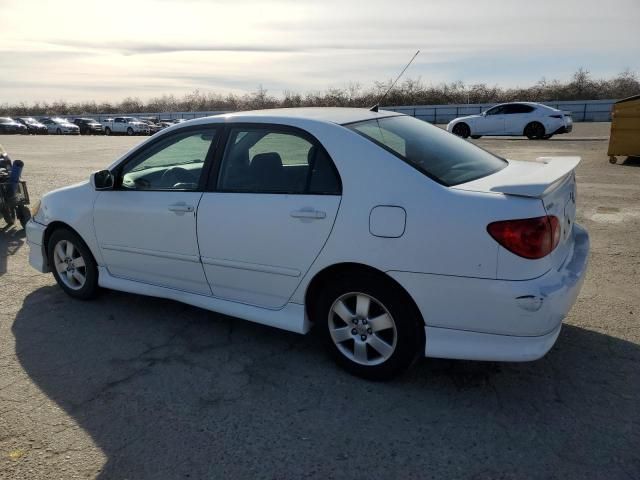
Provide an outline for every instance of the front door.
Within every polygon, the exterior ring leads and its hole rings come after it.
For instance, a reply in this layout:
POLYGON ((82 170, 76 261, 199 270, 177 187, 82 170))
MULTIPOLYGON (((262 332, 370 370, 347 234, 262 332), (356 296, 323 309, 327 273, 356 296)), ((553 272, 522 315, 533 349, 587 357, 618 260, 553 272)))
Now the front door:
POLYGON ((503 135, 505 132, 505 111, 504 113, 505 106, 499 105, 488 110, 484 116, 477 121, 476 126, 477 127, 473 133, 481 135, 503 135))
POLYGON ((331 160, 322 146, 305 132, 277 126, 240 126, 231 128, 217 178, 213 178, 212 192, 204 193, 198 212, 198 237, 203 265, 214 296, 239 302, 270 308, 279 308, 285 305, 323 247, 331 231, 341 201, 341 189, 339 177, 331 160))
POLYGON ((100 192, 94 206, 94 225, 102 255, 110 274, 114 276, 195 293, 212 295, 200 261, 196 233, 196 212, 202 196, 204 164, 210 162, 215 147, 216 130, 210 127, 189 127, 164 136, 135 153, 115 170, 116 185, 114 190, 100 192))

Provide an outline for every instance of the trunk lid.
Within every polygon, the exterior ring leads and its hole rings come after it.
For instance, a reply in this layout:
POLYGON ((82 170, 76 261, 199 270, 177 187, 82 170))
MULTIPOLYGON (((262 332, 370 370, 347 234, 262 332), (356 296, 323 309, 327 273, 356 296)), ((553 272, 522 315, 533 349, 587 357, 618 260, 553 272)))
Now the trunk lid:
POLYGON ((551 255, 553 265, 557 265, 564 261, 571 248, 572 233, 576 215, 576 192, 575 169, 580 161, 580 157, 541 157, 532 162, 515 161, 509 160, 508 166, 492 175, 453 187, 457 189, 518 196, 540 199, 548 215, 553 215, 558 218, 561 228, 560 242, 551 255))

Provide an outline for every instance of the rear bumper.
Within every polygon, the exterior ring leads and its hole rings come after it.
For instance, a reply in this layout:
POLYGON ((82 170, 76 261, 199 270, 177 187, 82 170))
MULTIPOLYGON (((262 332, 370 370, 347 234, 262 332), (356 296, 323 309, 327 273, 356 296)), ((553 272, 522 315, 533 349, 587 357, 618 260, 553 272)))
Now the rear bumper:
POLYGON ((29 263, 33 268, 42 273, 47 273, 50 271, 44 249, 44 234, 47 227, 31 219, 26 226, 26 232, 27 242, 29 249, 29 263))
POLYGON ((553 133, 554 135, 561 134, 569 133, 572 131, 573 127, 573 125, 571 124, 567 126, 563 126, 559 128, 555 131, 553 133))
POLYGON ((562 321, 574 304, 584 281, 588 262, 589 234, 580 226, 574 225, 573 234, 574 240, 572 249, 559 267, 535 279, 523 281, 509 281, 398 272, 388 273, 404 286, 416 302, 425 320, 426 328, 426 340, 425 355, 434 357, 481 360, 522 361, 533 360, 542 356, 552 347, 559 333, 562 321))

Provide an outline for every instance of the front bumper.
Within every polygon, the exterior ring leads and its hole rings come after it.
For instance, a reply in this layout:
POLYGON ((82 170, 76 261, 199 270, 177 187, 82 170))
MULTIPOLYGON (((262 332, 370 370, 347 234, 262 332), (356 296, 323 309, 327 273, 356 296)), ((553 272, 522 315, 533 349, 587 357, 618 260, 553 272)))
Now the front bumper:
POLYGON ((574 223, 572 249, 560 266, 535 279, 523 281, 510 281, 423 274, 404 272, 388 272, 406 289, 416 302, 425 320, 426 343, 425 356, 447 358, 502 361, 526 361, 540 358, 552 347, 559 333, 562 321, 575 303, 585 278, 588 261, 589 243, 588 232, 574 223))
POLYGON ((27 242, 29 249, 29 263, 33 268, 42 273, 47 273, 50 271, 44 246, 44 235, 46 228, 46 226, 39 223, 32 219, 26 224, 26 232, 27 242))

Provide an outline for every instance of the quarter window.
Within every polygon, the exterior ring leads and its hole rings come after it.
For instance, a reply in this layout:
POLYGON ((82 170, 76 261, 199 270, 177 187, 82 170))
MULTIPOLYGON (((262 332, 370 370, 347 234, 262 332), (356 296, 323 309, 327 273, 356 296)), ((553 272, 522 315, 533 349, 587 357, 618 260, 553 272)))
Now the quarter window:
POLYGON ((214 146, 216 131, 209 128, 204 129, 191 130, 171 135, 134 156, 123 168, 118 182, 121 188, 127 190, 161 190, 192 191, 197 190, 199 185, 204 163, 210 151, 214 146))
POLYGON ((331 160, 322 147, 318 145, 305 135, 290 131, 275 130, 268 128, 234 128, 230 132, 220 171, 217 188, 220 191, 235 192, 307 194, 340 194, 340 182, 331 160))

